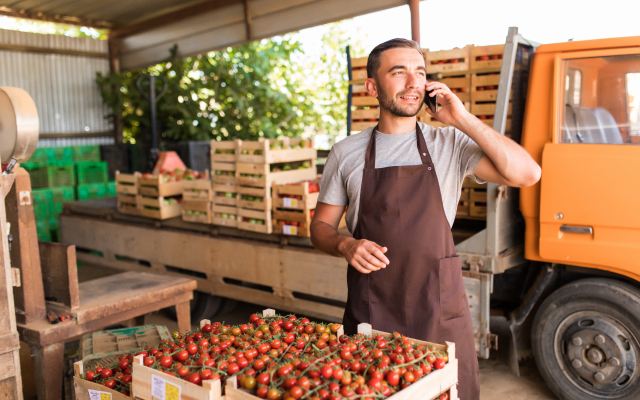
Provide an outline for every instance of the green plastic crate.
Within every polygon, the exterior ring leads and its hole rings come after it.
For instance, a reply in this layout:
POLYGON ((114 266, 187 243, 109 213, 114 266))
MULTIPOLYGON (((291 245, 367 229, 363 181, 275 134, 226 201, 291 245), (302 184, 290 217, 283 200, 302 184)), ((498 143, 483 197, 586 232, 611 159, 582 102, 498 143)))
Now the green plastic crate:
POLYGON ((34 204, 37 204, 47 202, 52 200, 50 197, 49 189, 32 189, 32 200, 34 204))
POLYGON ((76 164, 77 177, 77 181, 78 185, 85 185, 97 183, 108 183, 108 167, 106 162, 84 162, 82 163, 76 164))
POLYGON ((36 221, 36 225, 38 240, 41 241, 45 241, 50 242, 51 240, 51 232, 48 219, 37 219, 36 221))
POLYGON ((52 231, 59 229, 59 216, 50 216, 52 217, 48 217, 48 219, 49 229, 52 231))
MULTIPOLYGON (((49 202, 45 202, 43 203, 34 203, 34 213, 36 220, 45 219, 49 217, 54 216, 61 212, 56 213, 56 204, 61 204, 63 203, 49 202)), ((60 210, 61 211, 61 207, 60 210)))
POLYGON ((36 148, 32 156, 25 162, 20 165, 27 170, 36 168, 47 165, 47 148, 36 148))
POLYGON ((64 166, 73 164, 73 147, 51 147, 46 149, 47 161, 47 165, 52 166, 64 166))
POLYGON ((115 181, 109 181, 107 184, 107 197, 117 197, 116 186, 116 185, 115 181))
POLYGON ((74 201, 76 197, 75 196, 75 187, 53 187, 55 188, 37 189, 32 189, 32 196, 34 203, 39 202, 61 202, 61 203, 74 201))
POLYGON ((73 162, 97 162, 101 161, 100 146, 72 146, 73 156, 73 162))
POLYGON ((75 186, 76 182, 75 170, 73 165, 68 165, 66 166, 49 166, 36 168, 30 171, 31 184, 32 188, 43 188, 66 187, 71 187, 75 186))
POLYGON ((97 184, 81 185, 77 187, 77 197, 79 201, 94 199, 103 198, 107 197, 107 184, 103 183, 95 183, 97 184))

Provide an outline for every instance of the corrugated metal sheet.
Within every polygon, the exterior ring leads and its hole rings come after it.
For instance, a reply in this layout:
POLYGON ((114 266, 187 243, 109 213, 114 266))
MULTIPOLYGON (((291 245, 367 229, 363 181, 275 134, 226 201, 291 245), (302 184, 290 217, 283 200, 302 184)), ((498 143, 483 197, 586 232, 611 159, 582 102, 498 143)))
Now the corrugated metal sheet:
POLYGON ((38 147, 56 147, 77 146, 100 145, 106 145, 115 144, 115 139, 112 137, 93 137, 91 138, 73 138, 51 139, 40 139, 38 143, 38 147))
MULTIPOLYGON (((39 113, 41 133, 109 132, 113 130, 112 124, 105 118, 109 109, 103 104, 96 81, 96 72, 109 73, 109 64, 108 59, 67 55, 23 52, 0 50, 0 86, 15 86, 26 90, 33 98, 39 113)), ((0 43, 49 49, 83 51, 98 53, 108 53, 108 42, 87 38, 74 38, 57 35, 46 35, 5 30, 0 29, 0 43)))

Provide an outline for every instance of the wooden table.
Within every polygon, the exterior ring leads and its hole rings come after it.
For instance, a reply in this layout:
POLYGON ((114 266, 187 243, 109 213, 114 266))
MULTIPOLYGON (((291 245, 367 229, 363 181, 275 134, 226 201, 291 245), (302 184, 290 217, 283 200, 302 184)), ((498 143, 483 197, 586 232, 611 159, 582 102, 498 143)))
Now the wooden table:
POLYGON ((70 321, 50 325, 47 319, 24 324, 17 324, 21 340, 29 344, 33 356, 35 379, 38 383, 37 394, 39 400, 59 400, 62 396, 64 361, 64 341, 70 338, 107 327, 136 317, 138 323, 143 324, 144 315, 171 306, 176 306, 179 331, 184 332, 191 329, 189 302, 197 285, 195 280, 178 277, 170 277, 143 272, 127 272, 85 282, 79 284, 79 307, 72 310, 61 305, 47 304, 48 308, 53 309, 59 314, 64 313, 73 316, 70 321))

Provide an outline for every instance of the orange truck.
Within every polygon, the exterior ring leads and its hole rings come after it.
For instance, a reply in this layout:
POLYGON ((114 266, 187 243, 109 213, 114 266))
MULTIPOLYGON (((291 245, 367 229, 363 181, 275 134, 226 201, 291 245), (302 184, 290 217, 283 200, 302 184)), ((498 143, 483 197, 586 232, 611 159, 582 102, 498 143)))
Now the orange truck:
MULTIPOLYGON (((544 379, 560 399, 640 399, 640 211, 640 36, 538 45, 523 38, 511 27, 504 49, 493 128, 504 134, 509 121, 511 137, 522 144, 542 168, 542 179, 534 186, 521 190, 488 184, 486 225, 457 241, 457 249, 464 261, 463 273, 471 307, 478 305, 481 312, 475 314, 478 354, 486 358, 495 338, 488 330, 488 315, 498 309, 506 311, 512 332, 510 358, 511 368, 518 374, 518 360, 532 354, 544 379), (482 285, 489 286, 484 292, 478 290, 482 285)), ((455 222, 453 235, 473 229, 455 222)))

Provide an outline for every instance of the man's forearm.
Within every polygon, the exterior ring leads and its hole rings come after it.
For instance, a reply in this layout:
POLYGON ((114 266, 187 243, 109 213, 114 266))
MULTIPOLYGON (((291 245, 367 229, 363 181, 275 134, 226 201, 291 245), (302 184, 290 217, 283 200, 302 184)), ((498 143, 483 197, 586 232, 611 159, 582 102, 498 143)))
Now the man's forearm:
POLYGON ((526 150, 514 141, 497 132, 469 113, 468 116, 457 122, 455 127, 466 134, 473 140, 474 140, 493 163, 500 174, 506 179, 514 183, 514 186, 522 181, 523 177, 528 177, 531 170, 531 163, 535 163, 526 150))
POLYGON ((336 257, 343 257, 344 255, 343 249, 346 242, 354 239, 339 234, 335 228, 323 222, 313 222, 311 225, 311 239, 313 244, 318 250, 336 257))

